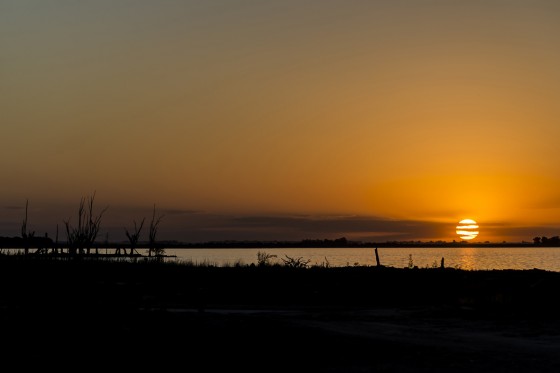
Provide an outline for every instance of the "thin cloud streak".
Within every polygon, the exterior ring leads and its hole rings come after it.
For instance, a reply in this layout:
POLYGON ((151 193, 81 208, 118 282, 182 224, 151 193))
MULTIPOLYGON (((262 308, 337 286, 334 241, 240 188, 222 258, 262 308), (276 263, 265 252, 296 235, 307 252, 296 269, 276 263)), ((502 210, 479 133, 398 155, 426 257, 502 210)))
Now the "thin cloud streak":
POLYGON ((312 216, 238 216, 199 214, 195 216, 171 220, 167 230, 162 227, 162 232, 191 242, 206 241, 237 240, 274 240, 333 239, 343 237, 352 240, 370 240, 383 241, 402 240, 431 239, 435 240, 441 237, 442 232, 449 229, 448 224, 429 222, 401 220, 389 220, 373 217, 364 217, 356 216, 346 217, 312 216))

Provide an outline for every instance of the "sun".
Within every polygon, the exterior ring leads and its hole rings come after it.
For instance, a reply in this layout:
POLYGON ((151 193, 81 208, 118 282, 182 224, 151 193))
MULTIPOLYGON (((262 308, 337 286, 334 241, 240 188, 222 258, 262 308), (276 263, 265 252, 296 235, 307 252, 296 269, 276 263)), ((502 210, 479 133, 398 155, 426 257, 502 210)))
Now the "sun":
POLYGON ((464 219, 459 222, 456 228, 456 232, 460 237, 461 239, 466 240, 471 240, 477 237, 479 233, 478 229, 479 227, 476 221, 469 219, 464 219))

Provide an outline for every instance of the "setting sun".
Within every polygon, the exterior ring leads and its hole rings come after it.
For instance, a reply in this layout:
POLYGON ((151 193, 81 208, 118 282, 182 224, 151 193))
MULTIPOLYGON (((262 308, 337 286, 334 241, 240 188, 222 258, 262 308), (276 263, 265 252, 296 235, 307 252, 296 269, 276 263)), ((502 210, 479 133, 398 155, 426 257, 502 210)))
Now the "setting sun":
POLYGON ((477 237, 479 233, 478 229, 479 227, 476 221, 469 219, 465 219, 460 221, 456 228, 456 232, 460 237, 461 239, 466 240, 471 240, 477 237))

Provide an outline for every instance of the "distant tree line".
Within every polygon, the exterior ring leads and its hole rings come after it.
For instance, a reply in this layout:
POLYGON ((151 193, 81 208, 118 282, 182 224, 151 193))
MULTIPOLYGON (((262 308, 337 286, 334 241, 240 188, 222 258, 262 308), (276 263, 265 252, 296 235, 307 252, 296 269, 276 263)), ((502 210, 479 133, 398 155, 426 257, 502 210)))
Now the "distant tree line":
POLYGON ((363 243, 356 241, 349 241, 344 237, 334 239, 306 239, 298 241, 270 241, 234 240, 212 241, 193 243, 189 243, 177 241, 161 241, 169 247, 194 248, 257 248, 268 247, 291 248, 289 247, 298 248, 307 247, 311 248, 320 247, 359 247, 363 245, 363 243))
POLYGON ((345 248, 406 247, 416 247, 420 248, 431 247, 459 247, 463 246, 476 247, 507 247, 534 246, 531 242, 504 242, 495 243, 489 241, 481 242, 455 241, 450 242, 444 241, 397 241, 375 242, 368 242, 348 240, 347 238, 343 237, 335 239, 305 239, 298 241, 282 241, 278 240, 270 241, 248 240, 228 240, 218 241, 196 242, 162 241, 168 248, 273 248, 318 248, 322 247, 345 248))
POLYGON ((535 245, 548 246, 560 246, 560 237, 558 236, 554 236, 549 238, 545 236, 540 237, 538 236, 533 238, 534 243, 535 245))

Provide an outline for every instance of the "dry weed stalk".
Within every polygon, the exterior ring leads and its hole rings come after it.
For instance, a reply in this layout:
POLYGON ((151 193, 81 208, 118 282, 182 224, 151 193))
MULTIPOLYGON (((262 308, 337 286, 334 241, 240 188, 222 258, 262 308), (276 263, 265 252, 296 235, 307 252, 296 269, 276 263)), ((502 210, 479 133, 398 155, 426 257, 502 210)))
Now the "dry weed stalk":
POLYGON ((148 255, 151 257, 153 253, 156 256, 161 256, 165 254, 165 248, 157 247, 156 242, 156 238, 158 230, 158 227, 164 215, 159 215, 156 219, 156 209, 154 204, 152 219, 150 223, 149 232, 149 246, 148 255))
POLYGON ((96 215, 93 211, 95 192, 89 197, 82 197, 80 203, 78 210, 78 219, 77 226, 72 226, 70 223, 70 219, 64 221, 68 239, 69 250, 71 254, 83 254, 85 250, 88 254, 91 247, 95 241, 99 232, 102 217, 108 206, 96 215))

